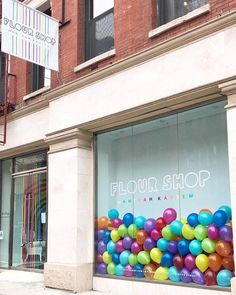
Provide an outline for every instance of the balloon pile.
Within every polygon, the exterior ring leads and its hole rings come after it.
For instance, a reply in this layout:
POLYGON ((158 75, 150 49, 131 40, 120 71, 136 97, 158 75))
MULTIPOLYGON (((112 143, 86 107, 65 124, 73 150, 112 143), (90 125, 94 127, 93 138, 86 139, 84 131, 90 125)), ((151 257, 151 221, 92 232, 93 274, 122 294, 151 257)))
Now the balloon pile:
POLYGON ((174 282, 191 283, 210 286, 214 285, 218 285, 222 287, 229 287, 232 276, 234 276, 234 269, 232 225, 231 208, 223 204, 214 214, 208 209, 204 209, 198 213, 192 213, 188 215, 187 219, 178 220, 176 212, 173 208, 168 208, 163 212, 163 216, 156 219, 140 216, 134 217, 132 213, 126 213, 123 218, 119 218, 119 212, 115 209, 109 210, 108 217, 104 216, 98 219, 97 230, 97 272, 100 274, 106 274, 119 276, 143 278, 151 280, 169 280, 174 282))

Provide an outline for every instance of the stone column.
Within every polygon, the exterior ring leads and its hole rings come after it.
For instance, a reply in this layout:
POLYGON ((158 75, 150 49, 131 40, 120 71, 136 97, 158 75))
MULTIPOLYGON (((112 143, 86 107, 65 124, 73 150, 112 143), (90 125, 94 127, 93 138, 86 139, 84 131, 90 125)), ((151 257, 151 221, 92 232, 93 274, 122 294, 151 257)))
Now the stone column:
POLYGON ((93 261, 93 250, 94 206, 92 190, 93 184, 92 169, 92 134, 74 128, 67 131, 52 134, 48 134, 45 140, 49 145, 48 160, 48 243, 47 262, 44 267, 44 272, 45 286, 62 289, 71 290, 75 292, 87 291, 92 289, 93 261))
MULTIPOLYGON (((232 216, 233 224, 234 246, 234 259, 236 263, 236 80, 232 80, 230 81, 219 85, 220 90, 223 95, 227 96, 228 100, 228 103, 226 107, 227 113, 227 119, 228 141, 228 148, 229 166, 230 182, 231 200, 232 216)), ((232 294, 236 294, 236 278, 233 278, 231 281, 232 294)))

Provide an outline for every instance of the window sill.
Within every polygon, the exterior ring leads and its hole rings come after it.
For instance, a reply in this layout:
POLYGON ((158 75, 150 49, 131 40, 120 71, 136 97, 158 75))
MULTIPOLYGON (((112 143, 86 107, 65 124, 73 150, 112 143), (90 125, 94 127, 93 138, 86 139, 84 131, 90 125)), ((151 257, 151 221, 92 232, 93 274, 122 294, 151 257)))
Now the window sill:
POLYGON ((36 91, 32 92, 27 95, 24 96, 23 99, 25 101, 29 99, 39 95, 49 90, 50 90, 50 86, 45 86, 47 87, 44 87, 36 91))
POLYGON ((109 58, 115 55, 116 54, 116 50, 115 49, 111 49, 113 50, 110 50, 89 60, 79 65, 74 68, 74 72, 78 72, 83 69, 98 62, 109 58))
POLYGON ((151 38, 159 35, 166 31, 175 27, 185 22, 197 17, 210 11, 210 6, 211 5, 207 4, 195 10, 194 10, 183 16, 173 20, 149 32, 149 38, 151 38))

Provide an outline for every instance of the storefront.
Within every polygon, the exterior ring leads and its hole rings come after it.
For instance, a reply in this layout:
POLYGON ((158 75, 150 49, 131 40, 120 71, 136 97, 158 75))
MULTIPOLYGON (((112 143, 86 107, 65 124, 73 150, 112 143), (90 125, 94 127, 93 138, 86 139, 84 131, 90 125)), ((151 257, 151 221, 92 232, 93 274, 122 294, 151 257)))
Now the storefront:
POLYGON ((0 267, 5 268, 11 267, 14 268, 25 268, 42 269, 43 265, 46 260, 47 224, 47 218, 46 214, 47 210, 47 153, 44 151, 9 159, 2 160, 1 165, 1 216, 0 267))
POLYGON ((124 278, 133 280, 158 282, 215 288, 228 288, 234 272, 231 213, 231 201, 230 190, 226 114, 225 107, 228 101, 222 100, 217 102, 204 105, 146 122, 102 133, 96 134, 96 228, 96 275, 101 277, 118 278, 124 278))

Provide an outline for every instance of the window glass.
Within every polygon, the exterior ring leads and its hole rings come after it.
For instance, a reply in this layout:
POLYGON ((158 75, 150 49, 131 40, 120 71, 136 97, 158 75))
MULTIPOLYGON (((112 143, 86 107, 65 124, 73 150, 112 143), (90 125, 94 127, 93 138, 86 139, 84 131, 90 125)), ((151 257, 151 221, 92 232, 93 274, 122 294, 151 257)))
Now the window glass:
POLYGON ((228 165, 226 115, 224 109, 225 101, 214 103, 144 123, 96 135, 97 193, 96 272, 101 275, 108 275, 128 277, 134 277, 138 279, 160 281, 167 280, 177 283, 192 283, 206 286, 215 285, 222 287, 228 287, 233 273, 233 258, 230 198, 228 165))
POLYGON ((47 154, 44 152, 40 152, 40 153, 29 155, 19 157, 15 158, 14 172, 20 172, 34 169, 44 167, 46 167, 47 154))
POLYGON ((106 11, 114 7, 114 0, 94 0, 93 3, 93 18, 94 18, 106 11))

